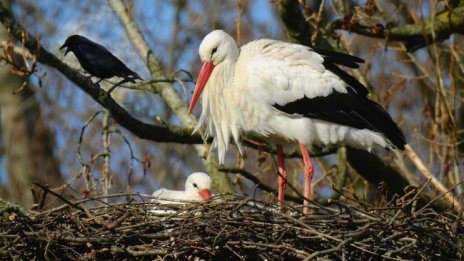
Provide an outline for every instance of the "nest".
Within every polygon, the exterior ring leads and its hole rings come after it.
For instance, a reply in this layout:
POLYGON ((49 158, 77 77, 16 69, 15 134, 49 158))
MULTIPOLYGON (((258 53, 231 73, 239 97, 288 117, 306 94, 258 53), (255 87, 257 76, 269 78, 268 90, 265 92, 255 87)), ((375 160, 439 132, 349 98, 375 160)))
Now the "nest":
POLYGON ((232 195, 222 195, 207 203, 163 206, 143 202, 142 197, 131 195, 131 199, 123 203, 106 203, 101 199, 88 199, 77 202, 70 202, 50 210, 22 212, 18 207, 6 206, 2 208, 0 255, 12 259, 72 259, 131 259, 135 257, 144 257, 148 259, 227 260, 300 260, 305 259, 358 260, 379 259, 392 260, 451 259, 460 260, 464 258, 464 222, 451 212, 438 213, 431 209, 413 210, 410 204, 402 205, 390 203, 381 208, 368 207, 358 203, 350 205, 339 203, 317 206, 313 205, 311 214, 303 215, 300 210, 287 205, 281 212, 273 205, 258 201, 252 198, 232 195), (154 205, 158 210, 153 213, 154 205))

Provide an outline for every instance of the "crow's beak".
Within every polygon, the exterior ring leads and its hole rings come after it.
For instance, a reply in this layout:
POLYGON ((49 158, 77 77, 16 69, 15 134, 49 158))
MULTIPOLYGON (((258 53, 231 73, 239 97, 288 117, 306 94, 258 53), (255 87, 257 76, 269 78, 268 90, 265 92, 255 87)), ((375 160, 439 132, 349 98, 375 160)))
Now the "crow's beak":
POLYGON ((62 50, 65 48, 67 48, 65 51, 64 57, 65 56, 66 56, 69 51, 69 48, 66 47, 68 47, 66 43, 62 45, 59 50, 61 51, 62 50))

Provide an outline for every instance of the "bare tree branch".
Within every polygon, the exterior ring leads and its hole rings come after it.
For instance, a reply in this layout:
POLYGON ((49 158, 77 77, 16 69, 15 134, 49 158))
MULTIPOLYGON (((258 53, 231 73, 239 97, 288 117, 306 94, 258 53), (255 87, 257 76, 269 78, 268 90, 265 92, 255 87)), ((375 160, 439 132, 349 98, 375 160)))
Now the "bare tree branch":
MULTIPOLYGON (((447 7, 451 8, 444 11, 429 19, 423 23, 414 23, 393 27, 389 24, 383 25, 379 24, 365 25, 355 20, 353 13, 341 19, 336 20, 327 24, 324 30, 327 33, 337 30, 344 30, 366 36, 376 38, 384 39, 388 42, 393 41, 404 42, 408 52, 412 52, 429 45, 435 41, 440 42, 449 38, 453 33, 464 34, 464 2, 461 0, 458 6, 451 5, 447 7)), ((301 12, 300 4, 298 0, 281 0, 278 7, 280 15, 287 29, 287 35, 290 41, 310 46, 310 40, 311 30, 309 24, 305 19, 301 12)))
POLYGON ((405 43, 408 52, 412 52, 431 44, 435 41, 440 42, 449 38, 452 33, 464 34, 464 4, 460 4, 458 7, 442 12, 435 16, 429 19, 424 23, 418 23, 410 24, 394 27, 385 26, 378 24, 370 26, 363 25, 355 21, 351 21, 349 19, 340 19, 328 24, 326 28, 328 32, 339 29, 345 30, 369 37, 380 38, 389 41, 397 41, 405 43))

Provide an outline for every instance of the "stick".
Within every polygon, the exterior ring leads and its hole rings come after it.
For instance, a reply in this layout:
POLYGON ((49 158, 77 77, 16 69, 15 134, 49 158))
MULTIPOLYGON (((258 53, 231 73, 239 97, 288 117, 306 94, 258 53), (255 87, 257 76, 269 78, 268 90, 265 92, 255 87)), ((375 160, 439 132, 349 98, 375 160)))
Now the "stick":
POLYGON ((430 171, 425 165, 409 144, 405 144, 405 150, 404 150, 406 154, 414 164, 422 175, 428 179, 430 179, 432 184, 439 192, 443 193, 443 195, 450 203, 454 210, 458 213, 463 209, 462 205, 458 199, 454 195, 452 191, 444 186, 430 171))

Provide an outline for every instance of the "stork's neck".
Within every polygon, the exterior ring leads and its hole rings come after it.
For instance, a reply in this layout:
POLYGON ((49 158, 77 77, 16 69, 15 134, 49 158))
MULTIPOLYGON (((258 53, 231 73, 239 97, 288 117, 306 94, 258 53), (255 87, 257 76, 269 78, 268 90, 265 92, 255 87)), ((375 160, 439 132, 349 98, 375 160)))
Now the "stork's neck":
POLYGON ((214 108, 222 104, 226 104, 229 97, 225 96, 225 95, 229 94, 233 82, 236 62, 236 60, 230 59, 226 59, 215 67, 211 75, 203 94, 203 109, 207 108, 205 107, 214 108))
POLYGON ((223 163, 228 144, 232 133, 238 133, 230 128, 234 128, 235 119, 233 113, 234 102, 237 98, 234 98, 233 86, 232 86, 234 78, 236 60, 234 61, 227 59, 215 67, 203 92, 202 99, 202 112, 199 120, 196 129, 202 128, 206 132, 202 133, 204 137, 211 136, 215 138, 213 146, 214 148, 217 144, 218 150, 219 161, 223 163))

